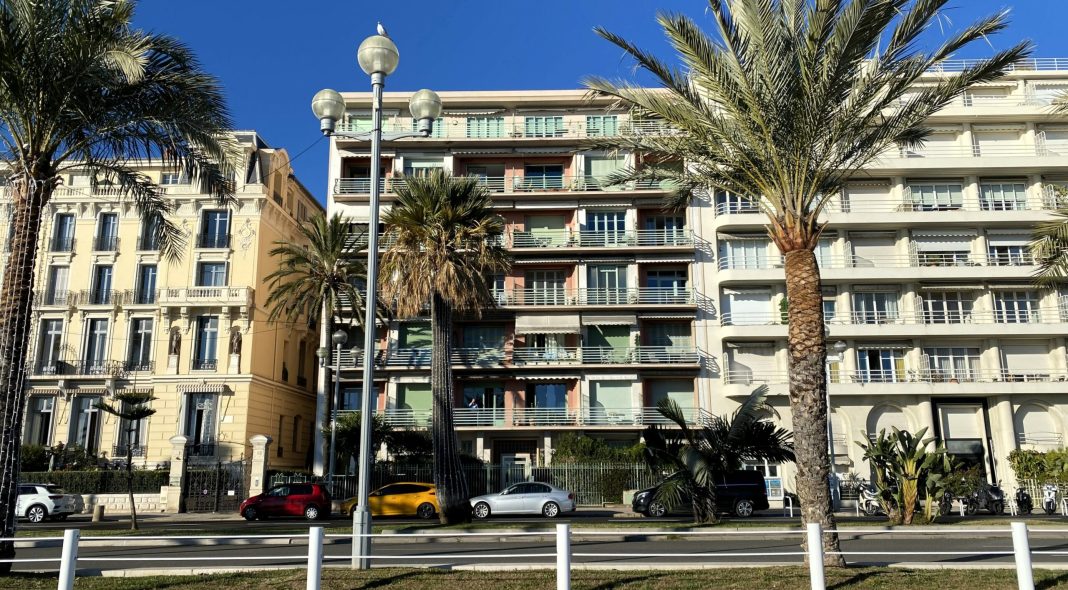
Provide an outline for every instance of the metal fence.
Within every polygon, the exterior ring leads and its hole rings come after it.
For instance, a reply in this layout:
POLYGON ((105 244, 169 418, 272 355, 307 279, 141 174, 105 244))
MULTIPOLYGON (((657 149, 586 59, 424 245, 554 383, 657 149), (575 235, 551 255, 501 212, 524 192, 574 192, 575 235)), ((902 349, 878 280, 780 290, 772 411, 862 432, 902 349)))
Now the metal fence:
MULTIPOLYGON (((560 464, 542 467, 512 466, 495 464, 467 465, 463 466, 471 497, 496 493, 514 483, 525 481, 536 481, 551 484, 574 493, 579 505, 590 506, 621 502, 624 490, 643 489, 654 485, 660 480, 642 464, 560 464)), ((433 467, 429 464, 377 463, 372 471, 372 489, 396 482, 410 482, 433 483, 433 467)), ((330 485, 332 497, 336 500, 356 496, 357 481, 355 475, 336 475, 330 485)), ((270 486, 292 483, 319 482, 326 483, 327 478, 301 474, 275 473, 270 479, 270 486)))

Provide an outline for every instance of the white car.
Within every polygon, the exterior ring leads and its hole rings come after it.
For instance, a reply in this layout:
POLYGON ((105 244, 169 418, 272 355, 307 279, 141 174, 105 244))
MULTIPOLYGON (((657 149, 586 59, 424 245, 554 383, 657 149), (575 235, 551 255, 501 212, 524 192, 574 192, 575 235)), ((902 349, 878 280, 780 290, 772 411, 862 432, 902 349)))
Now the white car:
POLYGON ((548 484, 535 482, 526 482, 513 485, 497 494, 491 494, 475 497, 470 500, 474 517, 481 519, 487 518, 492 514, 540 514, 548 518, 555 518, 561 513, 575 511, 575 494, 548 484))
POLYGON ((76 495, 65 493, 63 489, 51 484, 30 484, 19 484, 16 508, 16 513, 33 523, 39 523, 50 517, 57 520, 64 520, 71 514, 76 512, 78 501, 76 495))

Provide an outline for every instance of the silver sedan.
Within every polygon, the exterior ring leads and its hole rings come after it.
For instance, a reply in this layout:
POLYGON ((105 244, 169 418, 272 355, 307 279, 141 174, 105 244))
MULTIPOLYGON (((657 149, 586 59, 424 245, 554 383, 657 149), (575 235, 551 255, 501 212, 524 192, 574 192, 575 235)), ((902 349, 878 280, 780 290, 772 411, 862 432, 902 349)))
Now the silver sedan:
POLYGON ((470 500, 474 516, 479 519, 484 519, 492 515, 515 514, 540 514, 548 518, 554 518, 563 512, 571 512, 575 510, 575 497, 573 493, 545 483, 527 482, 513 485, 498 493, 475 497, 470 500))

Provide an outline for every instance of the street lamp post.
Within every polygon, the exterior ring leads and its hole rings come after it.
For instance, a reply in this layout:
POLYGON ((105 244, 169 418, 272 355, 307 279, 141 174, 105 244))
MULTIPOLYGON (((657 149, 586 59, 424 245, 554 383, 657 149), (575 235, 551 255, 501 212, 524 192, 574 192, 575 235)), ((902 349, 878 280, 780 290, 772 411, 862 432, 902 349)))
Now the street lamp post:
POLYGON ((362 70, 372 78, 372 130, 367 133, 335 133, 336 123, 345 114, 345 102, 340 94, 330 89, 321 90, 312 98, 312 111, 320 121, 322 134, 348 139, 371 140, 370 186, 367 259, 367 290, 365 301, 363 382, 360 403, 361 420, 360 431, 361 456, 358 462, 358 491, 357 504, 353 511, 353 569, 365 569, 369 568, 371 516, 367 507, 369 494, 371 464, 374 452, 371 448, 371 402, 373 378, 378 261, 378 229, 379 217, 381 141, 412 137, 427 137, 431 134, 434 120, 442 113, 441 99, 435 92, 424 89, 413 94, 409 103, 410 113, 417 122, 415 132, 382 133, 382 95, 385 78, 395 70, 399 62, 399 53, 396 46, 379 23, 377 35, 370 36, 361 43, 357 52, 358 61, 362 70))
MULTIPOLYGON (((835 457, 832 411, 829 378, 826 387, 827 425, 828 446, 830 465, 830 473, 829 482, 832 507, 837 509, 840 503, 840 492, 836 470, 836 455, 835 457)), ((843 354, 849 346, 843 341, 840 340, 835 342, 833 346, 836 354, 833 359, 840 363, 842 362, 843 354)))
POLYGON ((337 330, 332 334, 331 339, 335 346, 334 384, 334 388, 331 417, 331 433, 329 446, 328 481, 331 485, 331 493, 334 493, 333 484, 336 466, 336 438, 341 378, 340 373, 341 351, 342 347, 346 342, 348 338, 347 333, 342 330, 337 330))

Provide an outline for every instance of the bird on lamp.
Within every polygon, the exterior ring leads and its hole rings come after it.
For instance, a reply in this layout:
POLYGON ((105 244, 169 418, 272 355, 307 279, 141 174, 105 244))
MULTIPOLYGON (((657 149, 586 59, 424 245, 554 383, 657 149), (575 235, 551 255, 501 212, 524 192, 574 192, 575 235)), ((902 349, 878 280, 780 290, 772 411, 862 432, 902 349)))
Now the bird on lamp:
POLYGON ((377 22, 377 32, 380 36, 387 37, 388 39, 389 36, 386 30, 383 25, 379 22, 378 24, 377 22))

